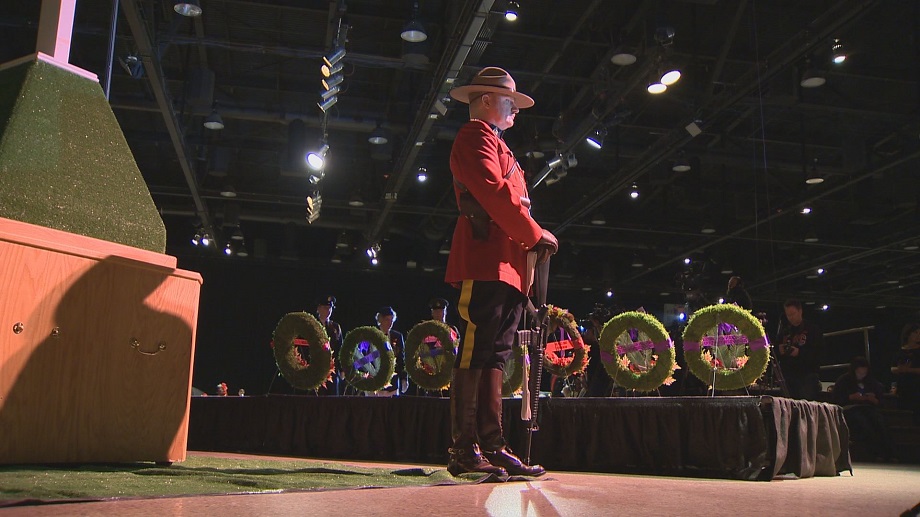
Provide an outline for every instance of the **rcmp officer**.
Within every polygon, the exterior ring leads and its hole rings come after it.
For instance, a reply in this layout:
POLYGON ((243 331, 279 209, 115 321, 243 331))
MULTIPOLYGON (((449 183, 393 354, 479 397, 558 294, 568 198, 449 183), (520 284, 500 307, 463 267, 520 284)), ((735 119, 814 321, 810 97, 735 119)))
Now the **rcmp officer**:
POLYGON ((336 297, 330 295, 317 299, 316 310, 318 320, 324 327, 329 338, 329 342, 335 362, 335 370, 332 379, 332 386, 325 386, 327 395, 340 395, 340 383, 339 372, 341 372, 338 362, 338 353, 343 343, 343 336, 341 326, 331 318, 336 302, 336 297))

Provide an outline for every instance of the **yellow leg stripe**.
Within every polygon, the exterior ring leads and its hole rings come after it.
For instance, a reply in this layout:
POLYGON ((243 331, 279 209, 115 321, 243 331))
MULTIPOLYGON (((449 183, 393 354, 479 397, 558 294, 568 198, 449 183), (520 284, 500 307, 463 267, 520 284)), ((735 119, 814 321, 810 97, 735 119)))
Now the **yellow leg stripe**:
POLYGON ((460 365, 460 369, 468 369, 471 362, 475 340, 474 337, 476 329, 475 325, 471 320, 469 314, 469 305, 472 293, 473 280, 463 280, 461 287, 461 292, 458 307, 458 311, 460 315, 467 323, 463 338, 463 348, 460 365))

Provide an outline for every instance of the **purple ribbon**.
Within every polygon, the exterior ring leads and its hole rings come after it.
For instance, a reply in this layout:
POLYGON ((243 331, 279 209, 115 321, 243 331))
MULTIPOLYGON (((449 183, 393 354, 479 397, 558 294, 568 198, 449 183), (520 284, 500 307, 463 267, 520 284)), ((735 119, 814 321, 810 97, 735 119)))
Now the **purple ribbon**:
POLYGON ((730 335, 709 336, 705 336, 702 341, 702 346, 709 348, 716 346, 743 345, 748 343, 748 338, 743 335, 736 335, 728 334, 730 335))
MULTIPOLYGON (((380 357, 380 350, 375 349, 369 354, 367 353, 371 347, 370 343, 366 341, 363 341, 358 345, 357 349, 361 354, 367 354, 353 363, 355 370, 359 370, 363 366, 368 364, 380 357)), ((389 342, 385 342, 385 346, 388 350, 391 349, 389 342)))
POLYGON ((700 343, 697 341, 683 341, 683 348, 685 352, 693 352, 700 351, 700 343))
POLYGON ((632 343, 625 345, 617 345, 616 350, 619 355, 624 355, 630 352, 634 352, 642 350, 654 350, 659 353, 666 351, 674 345, 670 339, 665 339, 667 340, 657 342, 647 341, 641 341, 632 343))
POLYGON ((751 350, 757 350, 766 349, 769 345, 769 343, 766 336, 762 336, 754 339, 755 340, 750 341, 749 345, 751 350))

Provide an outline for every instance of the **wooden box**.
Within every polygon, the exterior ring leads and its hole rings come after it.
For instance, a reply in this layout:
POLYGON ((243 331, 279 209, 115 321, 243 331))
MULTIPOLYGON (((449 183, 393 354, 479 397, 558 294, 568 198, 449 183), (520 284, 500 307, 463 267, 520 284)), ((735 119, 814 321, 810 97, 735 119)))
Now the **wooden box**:
POLYGON ((57 230, 0 218, 0 463, 132 462, 137 461, 171 462, 185 460, 193 362, 201 278, 200 274, 177 269, 174 257, 57 230))

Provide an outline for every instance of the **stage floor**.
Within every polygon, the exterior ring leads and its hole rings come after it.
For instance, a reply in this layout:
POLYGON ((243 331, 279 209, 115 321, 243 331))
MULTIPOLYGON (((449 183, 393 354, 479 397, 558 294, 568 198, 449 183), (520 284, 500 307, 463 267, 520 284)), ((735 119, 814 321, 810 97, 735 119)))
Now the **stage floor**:
MULTIPOLYGON (((853 475, 846 473, 838 477, 817 477, 805 479, 779 478, 767 483, 613 474, 550 472, 539 482, 351 490, 226 496, 207 496, 122 500, 9 508, 0 511, 4 516, 145 515, 198 516, 202 515, 241 516, 336 516, 347 515, 378 516, 404 515, 419 516, 558 516, 613 515, 649 516, 672 515, 710 517, 714 515, 762 516, 789 515, 898 515, 920 502, 920 465, 855 464, 853 475)), ((192 452, 201 455, 228 457, 251 457, 246 455, 192 452)), ((357 465, 384 465, 370 462, 348 462, 357 465)))

